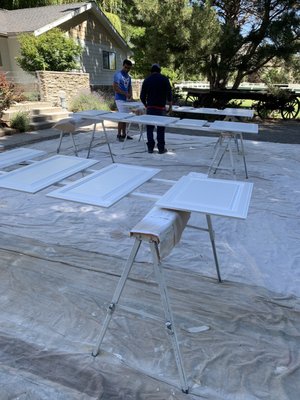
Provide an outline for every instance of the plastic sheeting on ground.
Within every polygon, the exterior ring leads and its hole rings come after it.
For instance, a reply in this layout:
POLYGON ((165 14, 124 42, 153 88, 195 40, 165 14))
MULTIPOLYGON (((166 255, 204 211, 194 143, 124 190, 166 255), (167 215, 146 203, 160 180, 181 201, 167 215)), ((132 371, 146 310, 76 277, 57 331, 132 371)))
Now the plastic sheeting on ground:
MULTIPOLYGON (((291 145, 245 141, 249 180, 255 184, 246 221, 213 217, 213 221, 223 283, 218 284, 208 234, 186 227, 180 242, 164 262, 167 283, 190 390, 188 395, 182 394, 171 345, 162 323, 150 315, 162 316, 162 308, 150 261, 150 250, 145 246, 140 251, 121 300, 127 308, 139 308, 142 317, 125 310, 116 312, 104 340, 102 353, 95 358, 91 356, 109 302, 133 242, 128 232, 154 205, 150 200, 129 196, 107 209, 46 197, 53 186, 34 195, 1 188, 0 265, 0 399, 102 399, 149 399, 169 400, 180 399, 239 400, 243 399, 298 400, 300 391, 300 311, 299 186, 299 145, 291 145)), ((168 153, 163 155, 146 153, 142 144, 136 139, 124 144, 115 141, 117 131, 111 130, 109 135, 117 162, 162 168, 158 178, 175 180, 192 171, 206 173, 216 139, 175 134, 167 134, 168 153)), ((97 134, 98 147, 93 148, 91 157, 101 160, 97 168, 109 165, 110 159, 103 135, 97 134)), ((151 182, 141 186, 140 191, 158 194, 163 193, 169 186, 161 182, 151 182)), ((82 158, 86 156, 90 132, 76 134, 82 158)), ((31 148, 46 150, 49 156, 56 153, 57 140, 38 143, 31 148)), ((190 224, 204 225, 204 216, 191 214, 190 224)), ((61 150, 63 154, 73 154, 71 143, 65 138, 61 150)), ((245 180, 242 159, 237 162, 238 179, 245 180)), ((229 172, 218 170, 215 177, 233 179, 229 172)))

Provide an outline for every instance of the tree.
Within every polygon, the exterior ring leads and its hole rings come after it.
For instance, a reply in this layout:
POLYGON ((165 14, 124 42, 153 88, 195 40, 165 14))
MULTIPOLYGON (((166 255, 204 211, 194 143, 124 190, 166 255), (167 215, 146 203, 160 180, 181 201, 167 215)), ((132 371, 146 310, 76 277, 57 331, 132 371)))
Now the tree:
POLYGON ((22 69, 28 72, 33 72, 39 70, 62 71, 69 71, 74 69, 78 69, 78 59, 81 54, 83 49, 73 39, 66 37, 65 33, 57 28, 51 30, 37 37, 36 37, 31 34, 24 34, 19 36, 20 48, 20 52, 21 56, 16 59, 22 69))
POLYGON ((198 66, 199 62, 196 58, 195 54, 207 52, 211 49, 218 37, 218 26, 214 10, 209 7, 191 7, 188 0, 136 0, 131 12, 126 14, 131 18, 127 21, 136 27, 132 32, 130 40, 133 46, 135 65, 134 70, 143 75, 149 71, 149 66, 155 62, 160 63, 164 67, 177 71, 178 75, 183 77, 188 73, 198 73, 194 64, 198 66), (201 21, 206 21, 205 25, 201 21))
POLYGON ((132 43, 138 70, 142 72, 148 64, 154 61, 159 61, 164 65, 183 71, 190 76, 203 74, 209 80, 211 88, 220 89, 224 88, 233 80, 233 87, 237 88, 245 77, 258 71, 275 58, 287 60, 299 51, 299 17, 296 0, 197 0, 186 1, 182 0, 135 0, 128 21, 140 30, 133 30, 132 43))
MULTIPOLYGON (((245 77, 258 71, 274 59, 281 60, 287 60, 300 50, 300 44, 299 15, 297 11, 298 4, 296 0, 240 0, 222 1, 216 0, 211 3, 218 15, 221 31, 219 39, 208 56, 201 63, 202 69, 208 78, 212 88, 225 88, 231 78, 233 82, 233 88, 237 88, 245 77)), ((198 1, 195 3, 203 3, 198 1)))
POLYGON ((271 63, 264 67, 259 71, 259 77, 260 81, 264 82, 269 86, 274 84, 291 83, 296 83, 300 81, 300 55, 294 55, 291 59, 287 60, 280 60, 274 59, 271 63))

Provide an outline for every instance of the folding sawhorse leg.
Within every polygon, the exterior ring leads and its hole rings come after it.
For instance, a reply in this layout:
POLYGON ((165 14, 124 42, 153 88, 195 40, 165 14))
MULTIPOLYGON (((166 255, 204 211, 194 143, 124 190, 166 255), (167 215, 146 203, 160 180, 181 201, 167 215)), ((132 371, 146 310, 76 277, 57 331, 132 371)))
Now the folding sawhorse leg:
MULTIPOLYGON (((142 241, 148 241, 151 251, 155 276, 159 287, 165 318, 165 326, 169 335, 175 356, 176 365, 179 373, 181 389, 184 393, 188 393, 188 385, 176 333, 171 309, 166 285, 162 268, 160 261, 160 253, 158 245, 160 239, 157 231, 148 233, 144 233, 144 231, 139 232, 137 228, 130 234, 136 239, 119 281, 116 289, 113 295, 111 303, 108 307, 106 316, 98 339, 98 343, 93 352, 93 357, 99 354, 101 345, 105 335, 114 312, 118 305, 119 300, 136 257, 142 241)), ((180 212, 168 210, 161 210, 163 217, 159 217, 159 209, 153 209, 154 213, 149 213, 140 224, 144 228, 148 222, 146 219, 150 214, 151 228, 155 230, 155 223, 158 221, 157 228, 162 229, 169 234, 173 235, 175 230, 173 225, 177 224, 176 229, 178 233, 178 227, 183 230, 189 217, 189 213, 180 212), (169 213, 170 219, 166 222, 169 213)), ((174 239, 174 245, 179 241, 180 237, 174 239)), ((138 224, 135 228, 139 226, 138 224)))
MULTIPOLYGON (((139 128, 139 137, 138 141, 140 142, 142 139, 143 143, 144 149, 146 152, 147 148, 144 137, 143 132, 143 126, 142 124, 138 124, 139 128)), ((125 149, 126 144, 128 139, 127 138, 128 134, 129 135, 132 123, 129 122, 124 142, 123 143, 122 149, 125 149)))
POLYGON ((57 154, 59 154, 61 145, 62 143, 62 141, 64 134, 69 134, 72 140, 74 151, 75 154, 78 158, 78 153, 76 144, 75 143, 74 137, 73 136, 73 132, 67 132, 61 131, 59 140, 59 144, 57 150, 57 154))
POLYGON ((215 150, 212 161, 209 167, 208 171, 208 175, 209 175, 211 170, 214 169, 214 175, 220 166, 220 165, 227 150, 229 151, 230 160, 231 164, 231 169, 233 173, 233 174, 236 178, 236 173, 234 160, 232 150, 231 144, 232 136, 231 134, 223 133, 221 133, 217 141, 215 146, 215 150), (214 165, 221 150, 222 150, 222 152, 216 166, 215 168, 214 165), (225 139, 228 139, 226 144, 223 145, 225 139))
MULTIPOLYGON (((105 136, 106 143, 107 143, 111 159, 112 159, 112 163, 116 162, 114 160, 114 158, 111 149, 107 134, 104 123, 103 119, 101 122, 103 131, 105 136)), ((96 127, 97 123, 95 123, 93 129, 92 136, 90 141, 88 150, 86 159, 87 158, 89 158, 92 146, 92 145, 94 138, 96 130, 96 127)))

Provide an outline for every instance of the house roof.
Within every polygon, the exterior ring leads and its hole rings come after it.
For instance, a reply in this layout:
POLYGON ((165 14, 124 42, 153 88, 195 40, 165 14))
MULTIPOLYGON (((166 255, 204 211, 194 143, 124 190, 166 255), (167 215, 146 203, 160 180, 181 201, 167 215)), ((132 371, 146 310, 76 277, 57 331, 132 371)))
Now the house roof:
POLYGON ((92 12, 100 22, 115 38, 118 43, 123 47, 128 47, 128 45, 115 29, 102 11, 101 11, 93 1, 91 2, 86 2, 66 4, 14 10, 8 10, 0 9, 0 36, 14 36, 23 33, 32 33, 37 36, 51 29, 60 25, 76 16, 88 11, 92 12))

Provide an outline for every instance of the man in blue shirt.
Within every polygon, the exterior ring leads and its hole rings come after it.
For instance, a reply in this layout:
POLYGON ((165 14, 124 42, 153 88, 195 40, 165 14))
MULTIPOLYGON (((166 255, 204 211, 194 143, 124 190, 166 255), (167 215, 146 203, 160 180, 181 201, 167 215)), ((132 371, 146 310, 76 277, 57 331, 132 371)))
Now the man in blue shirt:
MULTIPOLYGON (((168 113, 172 111, 172 91, 170 82, 168 78, 161 74, 161 67, 157 64, 153 64, 150 71, 151 75, 144 80, 141 91, 140 98, 147 110, 147 115, 153 115, 166 116, 166 110, 165 105, 168 104, 169 108, 168 113)), ((159 154, 163 154, 167 152, 165 145, 165 127, 161 127, 157 126, 157 146, 159 154)), ((153 134, 154 130, 154 126, 150 125, 147 125, 147 139, 148 153, 153 153, 155 145, 153 134)))
MULTIPOLYGON (((132 62, 126 58, 123 62, 123 68, 119 71, 114 74, 113 87, 115 94, 115 100, 117 108, 119 112, 129 112, 124 106, 126 101, 132 99, 132 91, 131 78, 129 72, 132 66, 132 62)), ((126 134, 126 123, 122 122, 118 122, 118 137, 119 141, 124 141, 126 134)), ((127 139, 133 139, 129 136, 127 136, 127 139)))

